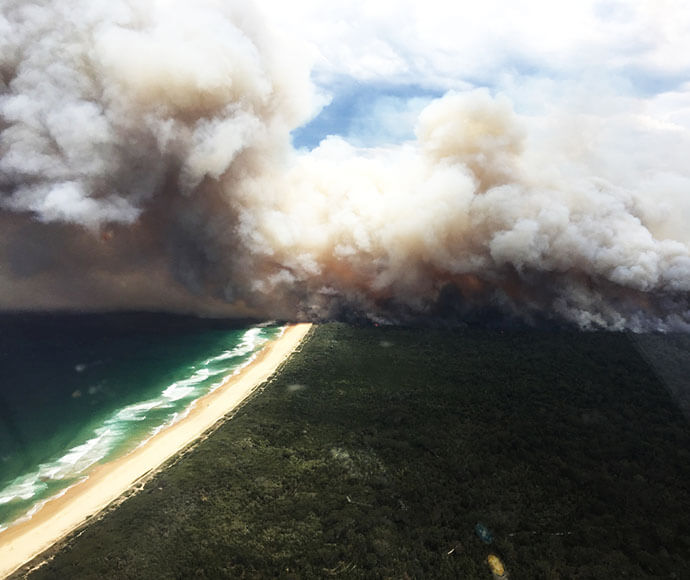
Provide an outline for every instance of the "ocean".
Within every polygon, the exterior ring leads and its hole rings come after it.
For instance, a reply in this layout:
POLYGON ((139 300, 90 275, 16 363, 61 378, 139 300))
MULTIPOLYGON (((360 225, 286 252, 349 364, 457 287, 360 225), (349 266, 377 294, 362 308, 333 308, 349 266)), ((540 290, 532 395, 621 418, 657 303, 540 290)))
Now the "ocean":
POLYGON ((59 494, 88 475, 94 466, 125 454, 140 445, 165 426, 183 417, 195 400, 219 386, 226 377, 247 363, 265 343, 278 336, 283 330, 278 324, 263 324, 158 314, 121 313, 113 314, 0 314, 0 530, 35 513, 48 499, 59 494))

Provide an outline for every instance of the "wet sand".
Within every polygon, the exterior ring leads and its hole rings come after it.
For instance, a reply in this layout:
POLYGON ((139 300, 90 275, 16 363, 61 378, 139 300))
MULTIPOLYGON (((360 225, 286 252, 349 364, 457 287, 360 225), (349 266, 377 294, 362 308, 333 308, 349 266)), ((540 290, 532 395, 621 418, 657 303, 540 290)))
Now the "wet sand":
POLYGON ((311 324, 296 324, 286 328, 283 334, 260 351, 255 360, 235 375, 230 376, 223 385, 211 393, 199 399, 186 417, 155 435, 144 445, 124 456, 96 468, 86 480, 69 488, 62 496, 51 500, 29 520, 15 525, 0 533, 0 578, 4 578, 43 552, 107 507, 144 478, 149 477, 169 459, 189 446, 241 403, 256 388, 266 381, 288 356, 295 350, 310 328, 311 324))

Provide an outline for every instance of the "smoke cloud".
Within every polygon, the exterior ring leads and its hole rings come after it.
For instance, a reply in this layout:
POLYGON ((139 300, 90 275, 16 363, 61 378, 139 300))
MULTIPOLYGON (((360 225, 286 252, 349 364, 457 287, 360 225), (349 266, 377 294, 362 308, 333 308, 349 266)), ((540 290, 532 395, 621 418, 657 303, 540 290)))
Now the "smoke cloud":
MULTIPOLYGON (((518 115, 507 97, 482 90, 451 92, 427 106, 417 118, 415 141, 387 147, 357 148, 338 137, 329 137, 311 152, 293 150, 289 133, 313 117, 322 99, 310 80, 312 55, 289 35, 268 25, 263 15, 241 2, 164 0, 95 2, 75 0, 32 2, 5 0, 0 19, 0 308, 152 309, 304 319, 355 316, 394 321, 441 316, 461 322, 489 309, 525 321, 551 319, 588 328, 690 330, 689 175, 666 162, 656 168, 656 159, 631 160, 616 144, 628 141, 627 126, 586 127, 575 117, 536 118, 518 115), (589 129, 599 146, 580 144, 589 129)), ((641 148, 653 152, 656 141, 647 135, 635 135, 641 148)))

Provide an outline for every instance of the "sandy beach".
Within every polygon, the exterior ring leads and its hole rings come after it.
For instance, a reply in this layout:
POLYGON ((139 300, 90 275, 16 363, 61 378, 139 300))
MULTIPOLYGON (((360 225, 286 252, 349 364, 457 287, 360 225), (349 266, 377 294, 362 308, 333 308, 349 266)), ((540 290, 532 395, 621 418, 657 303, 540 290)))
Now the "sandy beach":
POLYGON ((230 376, 223 385, 211 393, 199 399, 185 418, 158 433, 145 444, 125 456, 97 467, 85 481, 72 487, 63 495, 50 501, 29 520, 15 525, 0 533, 0 578, 4 578, 41 553, 114 502, 143 478, 149 476, 170 458, 191 444, 241 403, 257 387, 267 380, 300 343, 310 328, 311 324, 297 324, 287 327, 283 335, 261 350, 254 361, 235 375, 230 376))

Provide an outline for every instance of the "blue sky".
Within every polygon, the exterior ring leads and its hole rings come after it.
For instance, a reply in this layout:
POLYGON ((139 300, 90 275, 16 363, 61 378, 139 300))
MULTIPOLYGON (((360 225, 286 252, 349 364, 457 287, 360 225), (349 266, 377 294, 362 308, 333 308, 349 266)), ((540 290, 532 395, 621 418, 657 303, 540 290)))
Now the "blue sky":
POLYGON ((485 87, 493 94, 506 94, 520 114, 537 115, 558 111, 598 115, 602 119, 625 111, 655 117, 662 123, 676 123, 690 104, 690 7, 682 0, 593 0, 550 2, 543 0, 487 0, 481 3, 407 0, 367 2, 329 3, 307 0, 285 3, 269 0, 262 5, 275 24, 301 43, 313 62, 312 77, 318 89, 331 100, 311 121, 293 132, 294 145, 311 149, 328 134, 340 135, 359 146, 376 146, 413 139, 416 114, 432 99, 449 92, 485 87), (667 109, 670 94, 675 108, 667 109))
POLYGON ((305 125, 292 132, 294 147, 311 149, 317 146, 322 139, 329 135, 341 135, 357 145, 366 146, 376 146, 413 139, 414 135, 413 119, 430 100, 443 96, 441 91, 414 85, 352 82, 336 89, 333 93, 331 102, 324 107, 316 117, 305 125))

